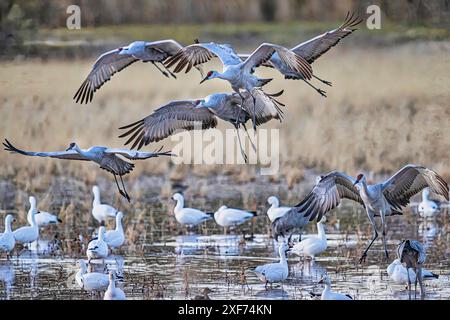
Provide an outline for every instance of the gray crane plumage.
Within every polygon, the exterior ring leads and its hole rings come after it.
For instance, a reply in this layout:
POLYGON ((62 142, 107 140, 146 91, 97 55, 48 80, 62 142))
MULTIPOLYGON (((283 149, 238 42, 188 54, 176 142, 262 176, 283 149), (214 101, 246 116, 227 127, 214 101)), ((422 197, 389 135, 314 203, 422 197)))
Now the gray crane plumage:
POLYGON ((409 299, 411 299, 411 283, 409 273, 409 269, 412 268, 414 269, 416 275, 415 280, 415 297, 417 290, 417 283, 418 281, 420 286, 421 292, 421 296, 423 300, 425 293, 423 283, 422 272, 422 268, 424 263, 426 259, 426 255, 425 250, 423 246, 419 241, 415 240, 404 240, 397 246, 397 255, 401 263, 405 263, 408 277, 408 281, 409 299))
MULTIPOLYGON (((343 39, 358 29, 354 28, 364 20, 353 14, 348 13, 343 23, 337 28, 326 32, 311 39, 301 43, 290 50, 305 59, 308 63, 312 64, 316 60, 335 46, 343 39)), ((286 79, 303 80, 320 94, 326 97, 325 92, 308 82, 306 78, 304 78, 302 74, 297 72, 286 66, 275 52, 268 61, 262 64, 264 66, 274 68, 284 75, 286 79)), ((327 85, 331 86, 331 82, 323 80, 314 75, 313 77, 327 85)), ((249 54, 238 54, 243 60, 248 58, 249 54)))
MULTIPOLYGON (((176 78, 169 70, 163 71, 156 63, 160 63, 163 68, 165 68, 163 63, 167 58, 172 56, 178 52, 182 47, 179 43, 173 40, 162 40, 153 42, 135 41, 127 46, 115 49, 102 54, 95 62, 92 67, 90 72, 76 93, 73 98, 76 103, 87 103, 92 101, 95 92, 101 88, 106 82, 110 80, 113 75, 134 63, 138 61, 147 62, 151 62, 161 73, 167 77, 170 75, 176 78)), ((201 69, 197 68, 201 73, 201 69)))
POLYGON ((408 205, 411 197, 428 186, 432 191, 448 200, 449 196, 449 188, 445 180, 434 171, 422 166, 409 164, 405 166, 385 182, 367 186, 365 176, 360 173, 356 179, 343 173, 334 171, 325 175, 302 201, 282 217, 275 220, 272 224, 273 237, 283 236, 291 230, 302 227, 317 217, 317 222, 325 214, 339 205, 342 199, 350 199, 363 205, 374 230, 374 235, 360 259, 360 263, 364 260, 368 251, 378 236, 377 228, 375 222, 375 216, 381 216, 383 241, 386 257, 388 258, 385 235, 386 229, 385 216, 401 214, 402 208, 408 205))
POLYGON ((175 156, 169 151, 159 152, 161 149, 156 152, 141 152, 132 150, 117 148, 111 148, 100 146, 94 146, 88 149, 82 149, 75 143, 71 143, 65 151, 49 152, 42 152, 24 151, 13 146, 6 138, 4 144, 4 149, 9 152, 29 156, 48 157, 66 160, 93 161, 99 165, 101 169, 104 169, 113 175, 120 193, 129 201, 130 201, 129 195, 127 193, 123 182, 122 177, 132 171, 135 165, 127 160, 142 160, 155 157, 164 156, 175 156), (120 178, 122 183, 123 191, 119 186, 116 176, 117 174, 120 178))
POLYGON ((242 124, 246 130, 245 124, 254 114, 256 125, 260 125, 272 119, 282 119, 282 112, 280 108, 283 104, 275 99, 283 93, 267 94, 258 89, 253 89, 251 94, 244 93, 244 103, 241 109, 241 97, 237 94, 217 93, 200 100, 185 100, 173 101, 157 109, 150 115, 145 118, 131 124, 118 128, 127 131, 118 137, 122 138, 128 137, 125 145, 132 143, 132 149, 137 148, 138 151, 144 146, 152 142, 156 142, 166 138, 171 135, 182 130, 207 129, 217 127, 217 117, 232 124, 237 130, 242 124), (256 100, 253 108, 253 96, 256 100))

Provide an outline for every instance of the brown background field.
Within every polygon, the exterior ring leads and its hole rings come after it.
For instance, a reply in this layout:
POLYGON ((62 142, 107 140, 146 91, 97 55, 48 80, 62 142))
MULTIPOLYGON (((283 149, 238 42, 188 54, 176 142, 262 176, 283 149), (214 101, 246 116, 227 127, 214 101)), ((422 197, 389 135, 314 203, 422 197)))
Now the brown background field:
MULTIPOLYGON (((147 21, 160 24, 146 24, 141 16, 125 15, 113 23, 95 6, 80 1, 85 20, 81 31, 66 30, 62 2, 51 2, 38 17, 39 2, 12 1, 13 5, 2 27, 3 32, 13 31, 17 45, 8 51, 0 63, 0 120, 0 137, 6 137, 19 147, 30 150, 63 150, 72 140, 84 147, 99 145, 121 147, 126 140, 118 139, 120 126, 133 122, 149 114, 157 107, 173 99, 199 98, 215 92, 230 92, 229 84, 215 79, 199 86, 200 76, 196 73, 179 76, 178 80, 164 78, 149 64, 136 63, 118 74, 96 93, 92 104, 79 106, 73 102, 72 98, 99 52, 140 39, 153 40, 170 37, 186 43, 197 37, 205 41, 218 39, 234 44, 239 51, 250 51, 262 41, 272 41, 291 46, 339 25, 348 10, 354 10, 364 16, 365 1, 345 1, 330 9, 331 13, 319 18, 318 11, 328 3, 307 1, 296 7, 294 2, 276 1, 277 14, 272 18, 265 15, 262 1, 253 1, 251 14, 238 25, 223 15, 210 20, 188 14, 172 17, 172 21, 147 21), (290 15, 283 15, 287 4, 294 6, 290 15), (45 18, 52 10, 58 13, 55 20, 45 18), (72 43, 83 40, 82 45, 72 43)), ((361 171, 374 175, 388 175, 408 163, 424 164, 450 179, 450 90, 450 48, 447 12, 440 1, 430 1, 425 5, 414 2, 398 2, 397 6, 380 2, 383 9, 383 24, 381 30, 370 31, 361 23, 360 29, 314 63, 314 73, 334 83, 332 88, 320 86, 327 91, 328 98, 322 98, 302 82, 287 80, 272 70, 259 68, 258 75, 276 78, 265 88, 269 93, 286 89, 280 100, 286 104, 283 123, 272 122, 263 127, 280 129, 280 173, 268 179, 291 187, 311 173, 317 174, 335 169, 354 175, 361 171)), ((1 151, 0 176, 30 192, 38 187, 44 191, 54 175, 70 176, 90 184, 107 175, 91 164, 27 158, 1 151)), ((231 175, 237 183, 258 179, 258 165, 226 165, 173 166, 169 160, 140 162, 128 179, 132 181, 141 176, 162 175, 174 181, 182 181, 186 174, 206 178, 222 174, 231 175)), ((140 8, 155 13, 169 10, 171 5, 154 8, 144 1, 140 8)), ((168 139, 161 143, 148 146, 145 150, 153 150, 162 145, 168 150, 172 145, 168 139)), ((209 63, 205 69, 218 69, 220 64, 209 63)), ((212 10, 219 10, 221 5, 218 1, 212 10)), ((200 1, 193 1, 193 7, 202 5, 200 1)), ((229 124, 221 124, 219 128, 230 128, 229 124)), ((113 0, 108 10, 116 5, 113 0)))

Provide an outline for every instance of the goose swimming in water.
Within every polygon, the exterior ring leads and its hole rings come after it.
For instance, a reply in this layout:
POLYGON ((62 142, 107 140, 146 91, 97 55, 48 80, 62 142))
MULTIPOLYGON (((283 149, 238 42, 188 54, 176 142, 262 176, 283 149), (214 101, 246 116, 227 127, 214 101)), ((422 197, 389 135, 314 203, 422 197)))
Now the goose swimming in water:
POLYGON ((353 300, 353 299, 350 295, 346 294, 342 294, 337 292, 333 292, 331 289, 331 282, 327 275, 323 275, 319 281, 318 283, 323 285, 324 283, 325 287, 321 295, 321 300, 353 300))
POLYGON ((13 232, 12 233, 11 223, 15 221, 15 220, 11 214, 8 214, 5 218, 4 232, 0 234, 0 253, 5 252, 6 252, 7 256, 8 261, 10 252, 14 249, 15 244, 15 240, 13 232))
POLYGON ((106 204, 101 204, 100 190, 98 186, 94 186, 92 190, 94 195, 93 205, 92 210, 92 214, 95 219, 102 225, 103 225, 106 220, 111 217, 115 218, 118 212, 118 210, 111 206, 106 204))
POLYGON ((87 266, 85 261, 81 259, 77 260, 77 265, 80 269, 75 276, 76 281, 79 287, 87 291, 103 291, 107 289, 109 284, 109 280, 108 275, 96 272, 87 272, 87 266))
POLYGON ((175 218, 181 225, 188 226, 195 226, 205 221, 212 219, 212 217, 206 213, 200 210, 192 208, 184 208, 184 197, 179 193, 175 193, 172 197, 173 200, 177 201, 174 211, 175 218))
POLYGON ((270 221, 272 222, 278 218, 282 216, 292 209, 292 207, 280 207, 278 198, 275 196, 270 196, 267 200, 267 202, 272 206, 268 209, 267 214, 268 216, 270 221))
POLYGON ((109 284, 107 289, 105 292, 104 296, 104 300, 126 300, 126 298, 125 294, 122 289, 116 287, 115 282, 115 277, 114 273, 110 271, 109 274, 109 284))
POLYGON ((109 250, 107 243, 103 240, 105 240, 105 228, 106 227, 102 226, 98 228, 98 237, 93 239, 89 242, 88 247, 86 253, 88 260, 89 264, 92 259, 104 259, 108 256, 109 250))
POLYGON ((109 172, 113 175, 120 194, 130 201, 130 198, 126 190, 122 177, 132 171, 135 165, 132 163, 124 160, 123 158, 130 160, 142 160, 155 157, 164 156, 176 156, 169 151, 165 152, 141 152, 133 150, 111 148, 100 146, 95 146, 88 149, 82 149, 75 143, 71 143, 65 151, 49 152, 34 152, 21 150, 15 147, 5 138, 4 146, 6 151, 10 151, 12 153, 16 153, 28 156, 49 157, 67 160, 92 161, 96 163, 103 169, 109 172), (119 185, 117 179, 118 175, 122 184, 122 189, 119 185))
POLYGON ((325 251, 327 247, 327 240, 324 228, 324 224, 326 220, 325 215, 317 224, 317 228, 318 232, 317 236, 310 236, 295 244, 292 249, 292 253, 300 256, 301 255, 309 256, 314 260, 316 256, 325 251))
POLYGON ((280 261, 276 263, 272 263, 263 265, 257 267, 252 271, 256 274, 260 281, 265 283, 265 287, 267 288, 267 284, 271 284, 275 282, 282 282, 287 279, 289 274, 289 270, 287 261, 286 254, 290 249, 289 245, 283 241, 279 246, 278 250, 279 258, 280 256, 280 261))
POLYGON ((123 214, 122 212, 118 212, 116 216, 116 225, 114 230, 108 230, 105 235, 105 241, 110 248, 117 248, 121 246, 122 246, 125 241, 125 237, 123 228, 122 223, 123 214))
MULTIPOLYGON (((57 224, 63 221, 57 217, 58 216, 39 210, 36 212, 38 212, 35 216, 36 223, 38 227, 45 226, 51 224, 57 224)), ((30 206, 31 206, 28 212, 27 216, 27 220, 30 225, 31 225, 32 221, 32 212, 33 210, 37 210, 37 205, 36 198, 32 196, 29 197, 30 206)))

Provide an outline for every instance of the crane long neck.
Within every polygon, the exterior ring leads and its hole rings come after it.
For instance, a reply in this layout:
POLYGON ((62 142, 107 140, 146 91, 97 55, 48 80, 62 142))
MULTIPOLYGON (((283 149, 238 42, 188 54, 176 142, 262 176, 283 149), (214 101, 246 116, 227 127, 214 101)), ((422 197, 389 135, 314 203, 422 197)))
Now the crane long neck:
POLYGON ((426 190, 425 189, 422 193, 422 201, 424 201, 424 202, 429 200, 429 192, 426 190))
POLYGON ((362 179, 360 183, 361 183, 361 190, 364 194, 370 198, 371 196, 371 195, 369 191, 368 186, 365 179, 362 179))

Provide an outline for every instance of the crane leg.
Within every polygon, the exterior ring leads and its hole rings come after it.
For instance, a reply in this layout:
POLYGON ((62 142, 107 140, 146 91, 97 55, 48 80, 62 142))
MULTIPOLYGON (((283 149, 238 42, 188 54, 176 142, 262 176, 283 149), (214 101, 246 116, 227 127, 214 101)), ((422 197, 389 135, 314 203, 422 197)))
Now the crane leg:
POLYGON ((316 87, 306 80, 304 79, 302 80, 318 92, 321 96, 326 97, 327 97, 326 93, 327 92, 321 89, 316 87))
POLYGON ((414 298, 416 301, 417 297, 417 286, 418 280, 417 267, 414 268, 415 276, 415 287, 414 298))
POLYGON ((166 71, 168 73, 175 79, 177 79, 176 75, 167 68, 164 64, 165 63, 159 62, 163 67, 166 71))
POLYGON ((245 161, 245 163, 248 163, 248 158, 243 149, 241 141, 238 127, 236 127, 237 134, 238 138, 239 145, 240 147, 241 153, 245 161))
POLYGON ((240 115, 244 105, 244 100, 245 100, 241 93, 239 89, 235 90, 236 93, 238 93, 241 99, 241 103, 237 117, 235 123, 236 126, 240 124, 239 123, 240 115))
POLYGON ((124 193, 125 193, 126 199, 129 201, 127 202, 131 202, 130 199, 131 199, 129 195, 126 190, 126 188, 123 181, 122 175, 119 175, 122 185, 124 193))
POLYGON ((255 145, 252 140, 250 136, 246 127, 245 123, 242 124, 242 125, 249 140, 251 144, 254 151, 256 152, 256 148, 255 145))
POLYGON ((154 61, 151 61, 151 62, 153 65, 154 66, 165 76, 169 78, 169 77, 168 73, 163 70, 159 67, 158 66, 154 61))
MULTIPOLYGON (((129 201, 129 197, 120 187, 117 180, 116 174, 113 174, 116 184, 120 194, 124 197, 129 201)), ((123 180, 122 179, 122 184, 123 184, 123 180)), ((122 178, 120 175, 121 180, 122 178)))
POLYGON ((253 103, 253 111, 252 118, 253 128, 256 132, 256 99, 252 94, 250 91, 248 91, 252 97, 253 103))
POLYGON ((371 213, 368 212, 368 216, 373 228, 374 232, 372 239, 368 246, 364 251, 362 255, 359 260, 359 262, 360 264, 365 261, 367 254, 368 251, 372 245, 375 240, 377 239, 378 235, 374 215, 371 211, 371 213))
POLYGON ((422 267, 421 265, 417 268, 418 272, 416 274, 416 279, 418 279, 421 292, 421 299, 423 300, 425 297, 425 290, 423 284, 422 271, 422 267))
POLYGON ((313 76, 314 78, 329 86, 332 86, 332 83, 330 81, 324 80, 314 75, 313 76))
POLYGON ((410 268, 406 267, 407 273, 408 283, 409 299, 410 301, 411 299, 411 282, 409 273, 409 269, 410 268))
POLYGON ((389 261, 389 256, 387 248, 386 237, 386 220, 385 213, 381 211, 380 212, 382 227, 382 238, 385 254, 385 258, 386 256, 387 261, 389 261))

